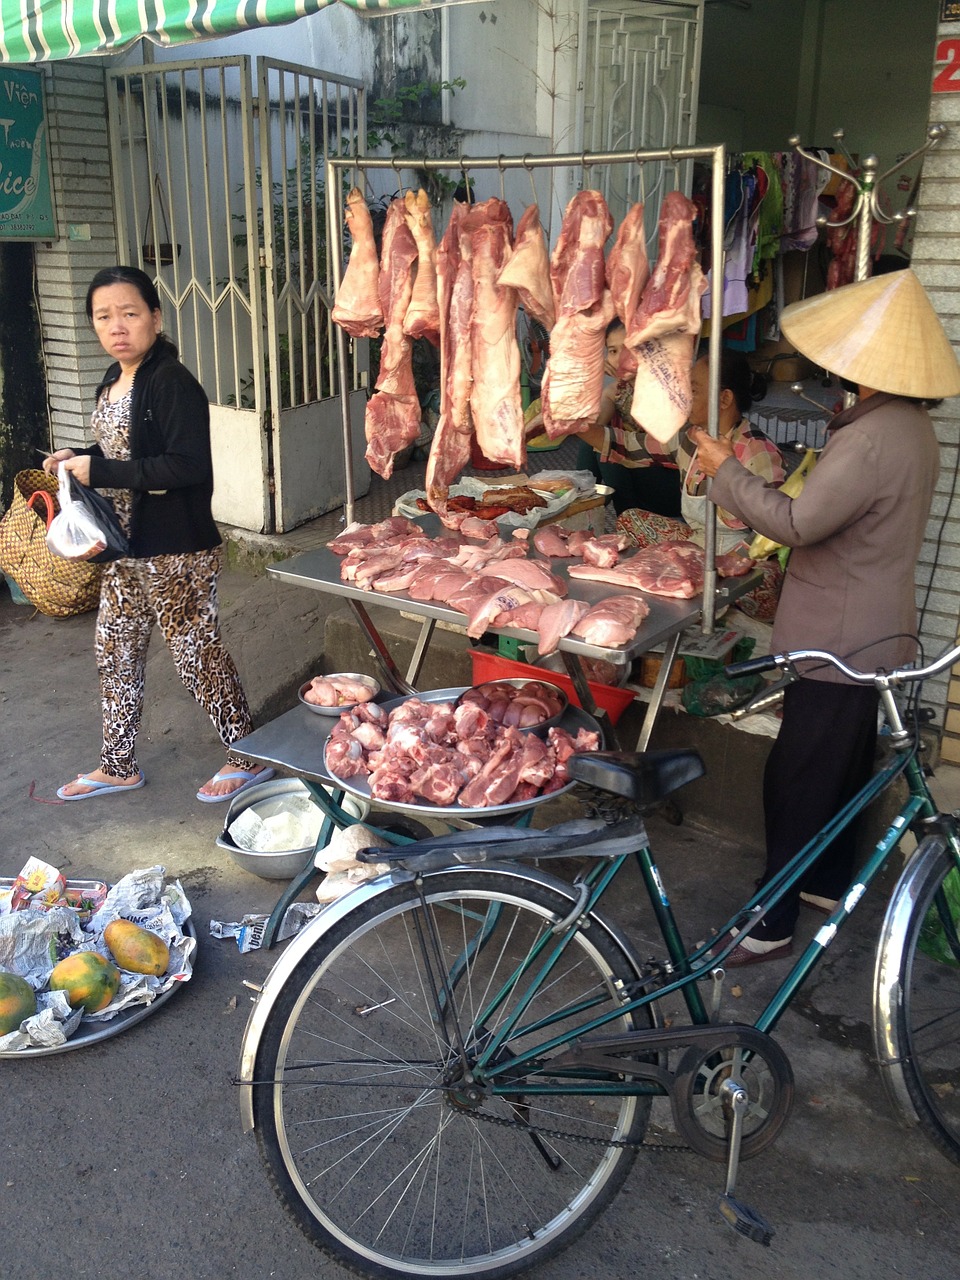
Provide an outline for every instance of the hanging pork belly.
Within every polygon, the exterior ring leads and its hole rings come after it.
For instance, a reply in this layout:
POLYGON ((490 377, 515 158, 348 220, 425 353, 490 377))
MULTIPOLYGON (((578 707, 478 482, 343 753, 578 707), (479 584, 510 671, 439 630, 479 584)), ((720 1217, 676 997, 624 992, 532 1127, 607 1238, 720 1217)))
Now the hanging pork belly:
POLYGON ((472 207, 463 219, 462 236, 470 238, 474 292, 470 330, 473 383, 469 399, 477 443, 484 456, 491 462, 520 469, 525 461, 524 427, 520 385, 520 355, 516 332, 517 292, 513 287, 498 284, 498 276, 509 258, 512 247, 512 216, 506 203, 495 197, 472 207))
POLYGON ((501 286, 511 286, 517 290, 519 303, 529 315, 550 331, 556 322, 556 311, 550 274, 549 254, 537 204, 530 204, 524 211, 517 226, 513 252, 497 278, 501 286))
POLYGON ((596 420, 600 409, 606 328, 614 314, 614 304, 606 280, 604 245, 613 229, 613 219, 601 192, 593 190, 580 191, 568 205, 551 259, 551 277, 558 320, 551 334, 551 351, 541 391, 545 430, 554 439, 589 428, 596 420))
MULTIPOLYGON (((641 295, 650 275, 645 239, 643 203, 636 203, 629 209, 618 230, 614 244, 607 258, 606 277, 616 314, 628 332, 631 328, 641 295)), ((631 376, 636 367, 636 358, 633 352, 623 345, 617 375, 624 379, 631 376)))
POLYGON ((412 361, 412 339, 404 333, 403 326, 413 292, 414 265, 419 257, 417 244, 406 222, 406 208, 404 200, 394 199, 388 208, 383 233, 379 280, 379 296, 386 323, 380 358, 380 369, 375 392, 366 406, 365 429, 367 442, 366 459, 373 470, 385 479, 390 478, 397 453, 417 439, 420 429, 420 407, 414 384, 412 361))
POLYGON ((439 418, 433 436, 427 465, 425 485, 428 503, 441 517, 445 515, 449 488, 470 460, 473 427, 470 409, 470 393, 472 385, 472 359, 469 328, 473 302, 473 280, 469 238, 461 238, 461 225, 470 205, 457 202, 437 250, 441 386, 439 418))
POLYGON ((403 332, 412 339, 425 338, 436 346, 440 340, 440 318, 436 258, 437 248, 429 198, 421 188, 417 193, 410 191, 405 194, 406 223, 416 242, 418 255, 411 299, 403 322, 403 332))
POLYGON ((346 270, 337 293, 335 304, 331 312, 331 318, 353 337, 377 338, 384 327, 384 317, 379 294, 379 265, 371 216, 362 192, 354 187, 346 198, 345 219, 351 239, 351 250, 346 270))
POLYGON ((643 291, 638 306, 624 344, 636 358, 637 366, 631 416, 661 443, 671 440, 687 421, 691 403, 690 376, 697 336, 701 326, 701 297, 708 284, 697 261, 692 229, 697 207, 681 193, 674 191, 665 196, 660 212, 658 261, 643 291))

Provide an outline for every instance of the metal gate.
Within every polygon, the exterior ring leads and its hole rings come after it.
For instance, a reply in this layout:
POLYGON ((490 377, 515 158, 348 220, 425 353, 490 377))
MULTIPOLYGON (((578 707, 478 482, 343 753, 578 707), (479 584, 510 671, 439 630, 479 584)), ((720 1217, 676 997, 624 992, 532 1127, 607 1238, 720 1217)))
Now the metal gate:
MULTIPOLYGON (((118 243, 124 260, 142 267, 155 279, 164 308, 164 324, 209 394, 216 470, 215 514, 222 520, 253 530, 283 531, 342 504, 344 493, 342 441, 337 388, 337 349, 329 317, 332 271, 326 233, 324 170, 327 157, 365 149, 365 109, 362 83, 286 63, 258 59, 254 92, 252 59, 235 57, 122 68, 108 74, 109 121, 118 243)), ((362 392, 357 391, 353 408, 362 435, 362 392)), ((352 370, 352 386, 358 387, 359 371, 352 370)))
MULTIPOLYGON (((578 149, 595 152, 657 149, 696 144, 696 115, 702 31, 703 0, 582 0, 578 54, 578 149)), ((680 166, 676 176, 669 162, 634 166, 614 166, 597 171, 595 181, 607 200, 617 223, 637 200, 645 200, 647 239, 654 237, 661 197, 676 185, 689 193, 691 180, 690 166, 680 166)))

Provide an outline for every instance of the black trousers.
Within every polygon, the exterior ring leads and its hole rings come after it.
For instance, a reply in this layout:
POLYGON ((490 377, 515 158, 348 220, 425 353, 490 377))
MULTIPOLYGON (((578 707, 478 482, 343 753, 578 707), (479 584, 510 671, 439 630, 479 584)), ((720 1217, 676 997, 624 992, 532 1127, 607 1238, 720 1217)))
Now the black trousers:
MULTIPOLYGON (((786 690, 781 727, 764 769, 763 792, 767 855, 763 884, 775 875, 856 793, 872 776, 876 749, 878 696, 875 688, 822 682, 804 677, 786 690)), ((858 823, 854 823, 838 835, 810 870, 803 884, 767 914, 752 936, 772 941, 791 936, 799 913, 799 890, 835 900, 841 896, 853 876, 858 823)))

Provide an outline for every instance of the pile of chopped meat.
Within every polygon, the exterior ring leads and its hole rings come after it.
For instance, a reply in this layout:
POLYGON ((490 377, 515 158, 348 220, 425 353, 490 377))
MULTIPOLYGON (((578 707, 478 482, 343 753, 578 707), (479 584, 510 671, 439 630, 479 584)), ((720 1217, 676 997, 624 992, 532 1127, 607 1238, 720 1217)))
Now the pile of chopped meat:
POLYGON ((446 808, 454 804, 469 810, 521 803, 563 789, 571 780, 565 764, 574 753, 599 749, 599 734, 582 728, 575 736, 555 725, 547 729, 545 737, 498 724, 477 702, 427 702, 414 695, 388 713, 376 703, 366 703, 342 714, 325 747, 325 763, 330 774, 344 781, 366 782, 373 798, 396 804, 426 803, 446 808))

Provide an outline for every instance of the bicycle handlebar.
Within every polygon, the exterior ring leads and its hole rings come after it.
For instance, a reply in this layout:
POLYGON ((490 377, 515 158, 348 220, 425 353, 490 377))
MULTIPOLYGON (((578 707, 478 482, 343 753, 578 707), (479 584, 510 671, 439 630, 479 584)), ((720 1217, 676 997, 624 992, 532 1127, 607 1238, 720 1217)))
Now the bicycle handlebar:
POLYGON ((921 681, 954 665, 960 658, 960 643, 945 651, 924 668, 905 667, 886 671, 881 669, 867 672, 851 667, 843 660, 830 652, 821 650, 798 650, 752 658, 724 666, 725 674, 730 678, 756 674, 776 668, 791 669, 796 663, 812 661, 833 666, 850 680, 858 684, 874 684, 885 687, 921 681))

